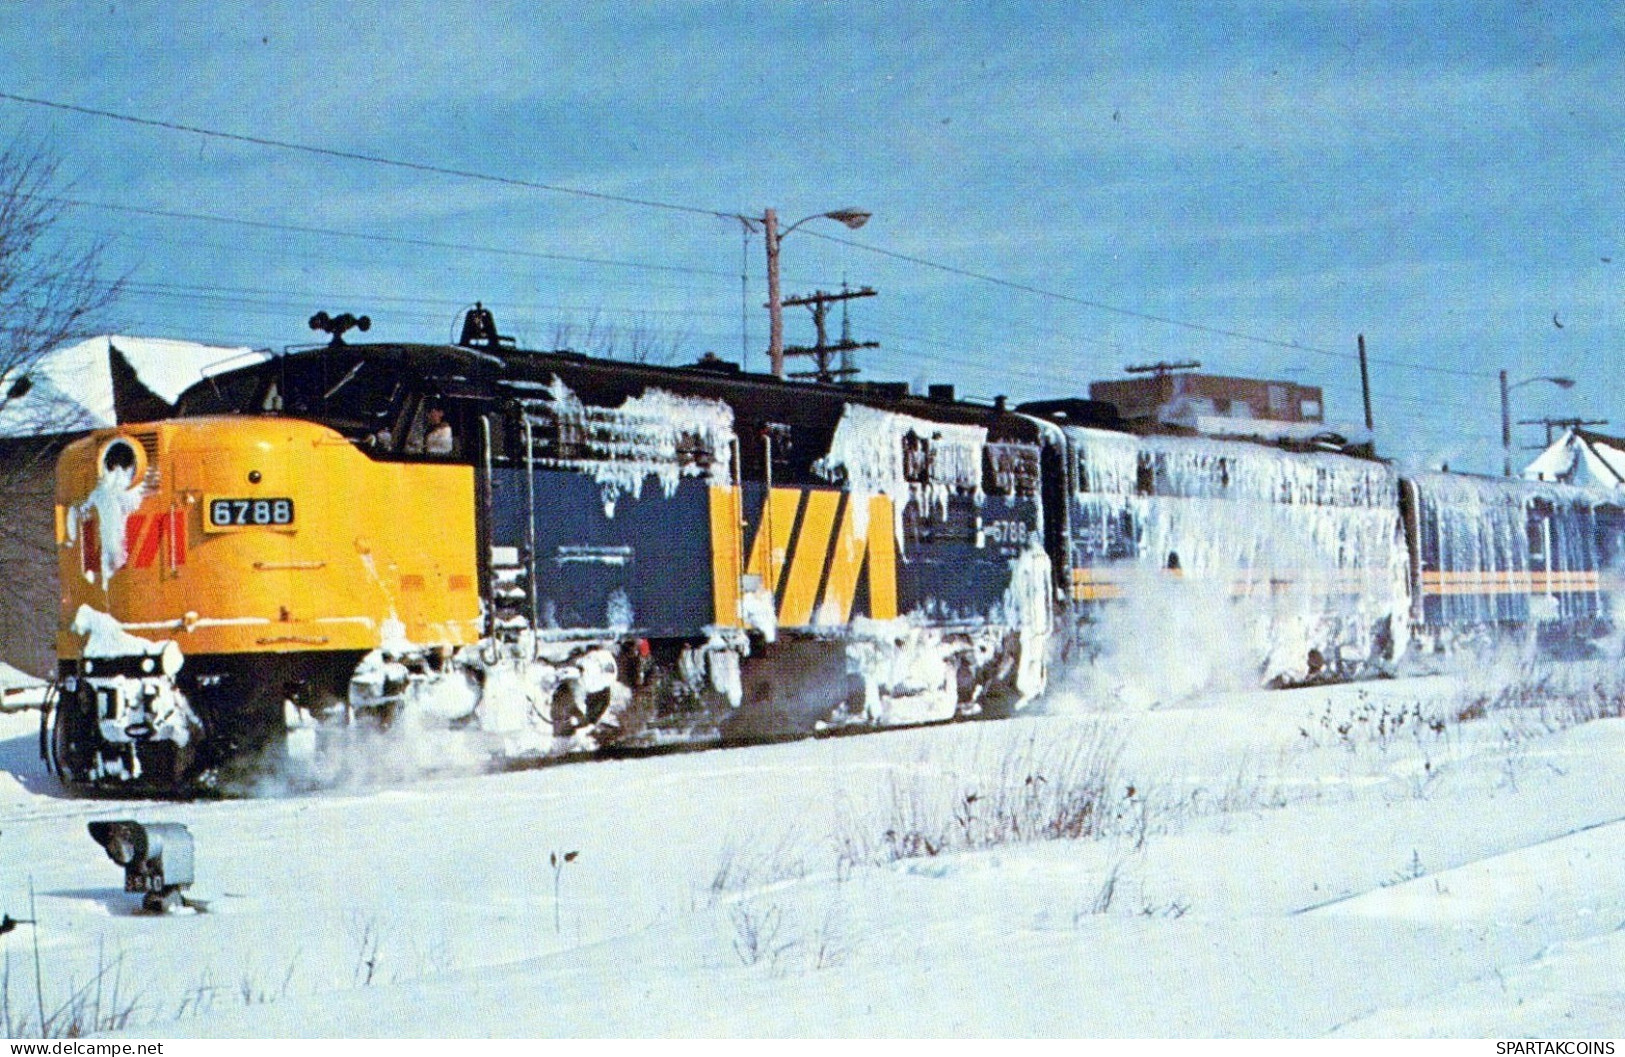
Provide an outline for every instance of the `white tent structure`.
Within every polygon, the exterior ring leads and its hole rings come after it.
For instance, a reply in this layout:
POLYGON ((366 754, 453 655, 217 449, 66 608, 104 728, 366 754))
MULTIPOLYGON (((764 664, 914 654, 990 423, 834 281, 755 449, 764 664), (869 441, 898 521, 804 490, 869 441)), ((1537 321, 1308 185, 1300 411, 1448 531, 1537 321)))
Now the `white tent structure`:
POLYGON ((1529 480, 1559 482, 1603 489, 1625 489, 1625 440, 1575 428, 1567 431, 1554 443, 1523 469, 1522 476, 1529 480))
POLYGON ((209 373, 270 357, 270 352, 242 347, 223 347, 176 340, 110 335, 96 337, 53 351, 25 371, 17 371, 0 380, 0 438, 22 438, 64 434, 165 416, 182 391, 209 373))

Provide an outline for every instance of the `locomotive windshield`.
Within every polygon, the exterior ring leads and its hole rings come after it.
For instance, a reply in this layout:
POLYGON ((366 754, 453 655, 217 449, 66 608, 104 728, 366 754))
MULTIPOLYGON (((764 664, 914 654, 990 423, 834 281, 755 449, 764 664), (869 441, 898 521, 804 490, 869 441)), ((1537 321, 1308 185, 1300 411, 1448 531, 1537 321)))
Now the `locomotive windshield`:
POLYGON ((271 362, 222 374, 193 386, 182 395, 176 411, 183 416, 230 414, 278 415, 283 414, 319 422, 347 435, 363 435, 393 421, 407 392, 399 365, 353 352, 328 350, 321 353, 285 356, 271 362))

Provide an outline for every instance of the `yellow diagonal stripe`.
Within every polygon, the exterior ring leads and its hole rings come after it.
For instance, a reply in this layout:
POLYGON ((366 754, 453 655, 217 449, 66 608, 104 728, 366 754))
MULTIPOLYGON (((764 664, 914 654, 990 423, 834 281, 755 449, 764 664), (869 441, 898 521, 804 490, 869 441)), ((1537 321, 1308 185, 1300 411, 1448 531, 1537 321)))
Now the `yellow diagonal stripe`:
POLYGON ((830 562, 828 582, 822 604, 815 616, 819 624, 844 624, 850 620, 860 576, 867 558, 869 563, 870 615, 876 619, 891 619, 896 616, 895 544, 891 503, 888 497, 851 495, 842 514, 830 562), (859 535, 860 504, 867 504, 867 516, 863 518, 865 534, 859 535))
POLYGON ((727 487, 711 487, 709 495, 715 623, 721 627, 740 627, 740 609, 741 507, 739 490, 727 487))
POLYGON ((815 490, 807 493, 804 510, 780 610, 779 621, 781 626, 798 627, 810 624, 824 572, 830 539, 842 493, 829 490, 815 490))
POLYGON ((800 490, 774 488, 765 509, 762 523, 758 528, 746 566, 746 575, 759 577, 765 590, 776 595, 786 567, 788 547, 803 494, 800 490))

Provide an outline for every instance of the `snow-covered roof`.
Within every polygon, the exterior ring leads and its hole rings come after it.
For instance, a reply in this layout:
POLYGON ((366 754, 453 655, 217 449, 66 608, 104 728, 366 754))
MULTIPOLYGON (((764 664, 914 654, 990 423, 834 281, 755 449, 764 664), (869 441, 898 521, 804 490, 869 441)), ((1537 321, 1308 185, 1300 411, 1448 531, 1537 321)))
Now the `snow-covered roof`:
POLYGON ((1345 443, 1369 443, 1372 438, 1370 431, 1351 425, 1335 425, 1320 421, 1291 422, 1269 419, 1226 416, 1196 416, 1186 424, 1192 425, 1201 435, 1215 437, 1250 438, 1271 442, 1293 441, 1308 442, 1330 434, 1342 437, 1345 443))
POLYGON ((242 347, 223 347, 178 340, 106 335, 56 349, 29 369, 0 379, 0 392, 6 391, 25 375, 31 384, 26 393, 0 404, 0 439, 74 432, 154 417, 165 410, 153 398, 171 406, 183 390, 201 378, 205 368, 231 359, 269 356, 268 352, 242 347))
POLYGON ((1570 429, 1524 468, 1521 475, 1528 480, 1553 481, 1592 487, 1614 489, 1625 488, 1625 440, 1580 429, 1570 429))

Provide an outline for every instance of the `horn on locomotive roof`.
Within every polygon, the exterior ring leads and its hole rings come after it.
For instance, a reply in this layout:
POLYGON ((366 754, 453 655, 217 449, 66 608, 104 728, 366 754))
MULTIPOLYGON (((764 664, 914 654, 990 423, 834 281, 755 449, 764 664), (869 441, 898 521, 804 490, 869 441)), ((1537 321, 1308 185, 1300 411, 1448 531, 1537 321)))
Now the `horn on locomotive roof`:
POLYGON ((311 329, 324 331, 331 335, 330 346, 342 346, 344 342, 342 337, 345 332, 353 328, 364 332, 370 329, 371 322, 369 316, 363 315, 358 317, 350 313, 344 313, 337 316, 330 316, 324 311, 319 311, 308 320, 311 329))
POLYGON ((457 344, 466 347, 477 347, 481 346, 492 349, 503 347, 514 347, 515 339, 498 333, 492 312, 477 300, 473 307, 465 313, 461 333, 457 344))

